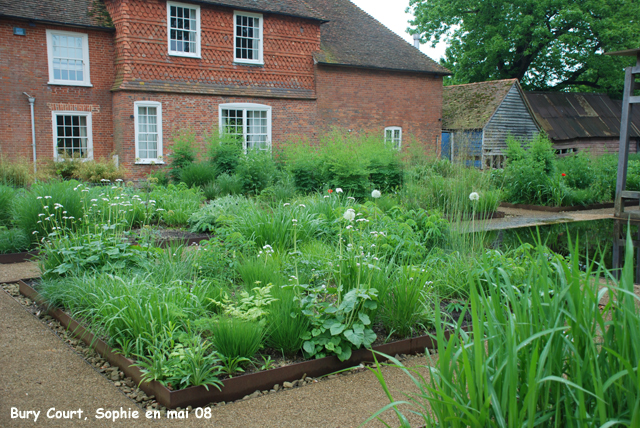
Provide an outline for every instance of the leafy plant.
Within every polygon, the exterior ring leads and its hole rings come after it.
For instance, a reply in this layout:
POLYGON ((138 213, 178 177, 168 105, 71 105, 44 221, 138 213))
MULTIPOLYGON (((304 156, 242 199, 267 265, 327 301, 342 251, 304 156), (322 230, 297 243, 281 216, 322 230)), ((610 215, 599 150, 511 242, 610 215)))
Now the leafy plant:
POLYGON ((173 226, 187 225, 188 221, 192 214, 198 210, 204 198, 202 191, 198 188, 193 188, 189 189, 183 182, 176 185, 171 184, 166 187, 152 185, 152 190, 149 195, 149 203, 155 206, 156 210, 154 214, 163 222, 168 225, 173 226))
POLYGON ((11 187, 0 184, 0 226, 9 226, 12 220, 12 214, 11 210, 14 198, 15 198, 16 194, 15 190, 11 187))
MULTIPOLYGON (((591 262, 583 273, 576 256, 569 261, 559 257, 550 262, 547 248, 540 246, 527 255, 531 262, 525 274, 525 285, 517 287, 505 271, 486 270, 471 277, 470 308, 472 326, 469 332, 463 330, 459 321, 447 339, 438 306, 436 306, 436 336, 439 358, 429 370, 431 375, 428 381, 415 372, 402 368, 420 392, 406 396, 408 402, 429 427, 441 426, 444 421, 451 427, 546 426, 611 426, 616 424, 634 426, 640 414, 637 368, 640 363, 640 317, 633 285, 633 249, 628 232, 625 265, 619 284, 602 266, 591 262)), ((388 394, 401 421, 406 420, 392 396, 388 394)), ((392 358, 392 362, 399 367, 398 361, 392 358)))
POLYGON ((349 359, 352 353, 352 349, 358 349, 363 346, 368 348, 376 339, 376 335, 371 328, 371 321, 367 312, 377 309, 377 290, 372 288, 368 289, 354 288, 337 301, 333 302, 319 298, 323 294, 323 290, 306 290, 308 295, 301 297, 302 313, 309 319, 311 331, 306 332, 300 337, 304 340, 303 350, 308 357, 322 358, 328 355, 335 355, 342 361, 349 359))
POLYGON ((249 358, 239 357, 227 357, 223 355, 221 357, 222 371, 231 378, 238 373, 244 373, 243 365, 247 365, 251 361, 249 358))
POLYGON ((0 227, 0 254, 16 253, 28 250, 30 247, 31 242, 27 234, 21 229, 14 228, 12 229, 7 229, 4 227, 0 227))
POLYGON ((290 287, 285 288, 276 288, 273 295, 278 299, 271 303, 269 312, 266 317, 268 329, 266 344, 270 347, 287 355, 291 355, 295 354, 301 350, 303 342, 302 336, 309 330, 309 321, 307 317, 302 314, 302 310, 296 298, 296 294, 290 287))
POLYGON ((213 200, 192 214, 189 218, 190 230, 193 232, 213 232, 219 226, 230 223, 237 214, 251 206, 253 202, 241 196, 226 196, 218 199, 213 200))
POLYGON ((257 323, 263 327, 265 323, 264 319, 268 312, 269 305, 275 300, 272 296, 270 292, 273 285, 269 284, 262 287, 254 287, 251 293, 244 291, 240 291, 237 303, 227 296, 223 297, 222 301, 211 300, 214 304, 222 308, 224 314, 234 319, 238 319, 257 323))
POLYGON ((123 166, 116 166, 115 162, 111 159, 97 159, 95 160, 85 160, 80 162, 74 172, 72 177, 88 183, 101 183, 106 181, 111 182, 124 179, 127 171, 123 166))
POLYGON ((203 162, 198 162, 189 164, 181 168, 180 175, 180 181, 184 183, 189 187, 202 187, 214 181, 216 176, 216 171, 209 163, 203 162))
POLYGON ((241 156, 240 161, 236 168, 236 173, 239 181, 242 185, 243 192, 247 194, 258 194, 263 190, 271 185, 276 171, 275 163, 270 152, 265 152, 258 150, 250 150, 245 156, 241 156))
POLYGON ((191 130, 183 130, 175 135, 171 154, 169 154, 170 164, 171 169, 170 174, 173 181, 178 182, 180 181, 182 169, 193 163, 196 159, 197 154, 195 133, 191 130))
POLYGON ((260 323, 232 317, 221 317, 217 323, 212 328, 214 346, 218 352, 228 358, 235 358, 240 357, 250 359, 256 354, 261 347, 264 336, 264 329, 260 323))

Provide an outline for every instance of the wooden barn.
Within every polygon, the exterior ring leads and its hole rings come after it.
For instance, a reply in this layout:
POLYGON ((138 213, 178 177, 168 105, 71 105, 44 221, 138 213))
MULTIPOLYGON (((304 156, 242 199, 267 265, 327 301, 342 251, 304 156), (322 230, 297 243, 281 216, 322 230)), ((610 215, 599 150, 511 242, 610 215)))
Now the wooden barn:
POLYGON ((508 79, 460 85, 446 86, 443 93, 443 116, 441 148, 441 157, 481 168, 498 168, 503 166, 506 148, 506 140, 509 135, 522 139, 531 139, 540 129, 534 118, 531 108, 517 79, 508 79))
MULTIPOLYGON (((607 153, 618 153, 619 145, 622 104, 621 100, 613 100, 605 94, 591 93, 538 92, 526 93, 527 99, 540 126, 548 135, 552 141, 557 152, 561 156, 586 150, 595 155, 601 155, 607 153)), ((640 108, 634 108, 631 115, 630 152, 637 153, 640 142, 640 108)))

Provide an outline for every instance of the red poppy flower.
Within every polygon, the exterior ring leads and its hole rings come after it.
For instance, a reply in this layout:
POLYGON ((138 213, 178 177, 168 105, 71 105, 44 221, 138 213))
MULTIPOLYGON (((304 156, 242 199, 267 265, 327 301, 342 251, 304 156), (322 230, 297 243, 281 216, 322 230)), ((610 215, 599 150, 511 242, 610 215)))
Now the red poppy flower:
POLYGON ((334 192, 333 191, 332 189, 328 189, 328 193, 330 194, 334 192))
POLYGON ((563 178, 564 177, 567 175, 564 173, 561 174, 563 178))

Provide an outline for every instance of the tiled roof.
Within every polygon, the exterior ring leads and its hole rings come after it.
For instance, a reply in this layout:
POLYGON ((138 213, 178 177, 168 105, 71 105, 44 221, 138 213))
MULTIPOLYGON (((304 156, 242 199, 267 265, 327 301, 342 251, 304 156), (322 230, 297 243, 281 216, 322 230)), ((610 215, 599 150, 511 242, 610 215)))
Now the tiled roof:
POLYGON ((507 79, 459 85, 445 86, 443 92, 443 119, 442 128, 450 130, 461 130, 482 129, 493 115, 515 83, 518 84, 517 79, 507 79))
POLYGON ((345 65, 360 67, 423 72, 439 74, 451 74, 447 69, 441 66, 359 8, 349 0, 309 0, 307 1, 329 21, 321 26, 321 52, 314 55, 317 62, 323 64, 345 65))
POLYGON ((286 15, 325 21, 325 17, 309 5, 313 3, 313 0, 199 0, 198 2, 215 5, 226 6, 246 10, 251 10, 259 12, 267 12, 286 15))
MULTIPOLYGON (((539 123, 552 140, 557 141, 570 140, 580 138, 618 138, 620 134, 622 104, 620 100, 612 100, 606 94, 590 93, 539 92, 529 92, 526 96, 539 123)), ((640 109, 633 108, 631 119, 631 137, 640 137, 640 109)))
POLYGON ((92 13, 93 0, 0 0, 0 16, 26 19, 30 20, 52 22, 75 26, 92 27, 109 27, 100 16, 100 14, 92 13))

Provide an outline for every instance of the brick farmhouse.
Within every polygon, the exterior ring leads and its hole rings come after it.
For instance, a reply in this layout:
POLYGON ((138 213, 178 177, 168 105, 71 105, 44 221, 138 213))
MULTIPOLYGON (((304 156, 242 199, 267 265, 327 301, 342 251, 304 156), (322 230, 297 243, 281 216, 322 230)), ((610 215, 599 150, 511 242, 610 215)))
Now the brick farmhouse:
POLYGON ((166 0, 0 0, 0 156, 32 159, 32 131, 29 95, 33 100, 37 159, 55 159, 62 154, 100 159, 115 154, 133 177, 143 177, 153 165, 165 163, 173 138, 179 130, 191 129, 202 146, 206 134, 220 129, 242 135, 246 147, 265 149, 288 140, 314 141, 333 128, 377 132, 399 145, 410 137, 435 154, 441 129, 442 97, 442 76, 450 73, 347 0, 186 0, 178 2, 166 0))

